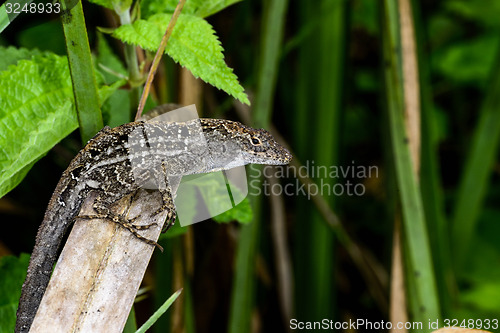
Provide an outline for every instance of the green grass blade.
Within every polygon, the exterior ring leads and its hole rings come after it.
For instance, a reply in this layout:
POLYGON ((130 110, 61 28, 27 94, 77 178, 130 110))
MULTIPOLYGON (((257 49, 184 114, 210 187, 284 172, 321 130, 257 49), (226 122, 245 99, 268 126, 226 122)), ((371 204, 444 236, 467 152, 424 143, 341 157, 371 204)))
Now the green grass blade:
POLYGON ((430 319, 434 320, 440 318, 440 312, 433 267, 420 189, 414 172, 408 144, 403 116, 404 112, 403 91, 403 79, 401 71, 402 58, 399 31, 399 20, 396 0, 387 0, 384 2, 383 37, 384 63, 388 64, 386 68, 386 85, 391 138, 397 181, 402 208, 403 228, 407 262, 412 279, 408 279, 408 288, 414 292, 413 299, 410 305, 414 320, 426 322, 430 319))
MULTIPOLYGON (((297 133, 297 146, 300 159, 312 161, 319 166, 329 166, 338 165, 338 151, 341 134, 340 117, 342 110, 344 88, 342 84, 344 76, 347 28, 347 2, 342 0, 335 1, 302 2, 303 14, 301 29, 310 29, 311 20, 321 13, 319 22, 310 35, 301 45, 299 51, 300 60, 299 65, 300 76, 298 80, 297 101, 297 110, 294 115, 297 133)), ((298 317, 308 321, 314 321, 334 315, 335 303, 335 284, 334 280, 335 254, 335 235, 315 209, 305 207, 309 209, 299 210, 302 215, 297 219, 306 222, 297 224, 295 251, 298 255, 296 262, 296 285, 307 286, 307 288, 298 288, 296 292, 296 312, 298 317)), ((333 187, 335 178, 315 179, 316 183, 321 182, 333 187)), ((325 198, 331 206, 336 202, 334 195, 325 198)), ((299 201, 298 205, 305 205, 299 201)))
POLYGON ((147 331, 168 309, 171 305, 178 297, 181 293, 183 289, 180 289, 174 293, 170 298, 166 300, 162 306, 137 330, 136 333, 143 333, 147 331))
MULTIPOLYGON (((73 87, 82 143, 85 143, 97 133, 103 126, 102 116, 100 111, 98 89, 93 67, 81 1, 79 0, 67 13, 62 15, 63 29, 64 32, 73 87)), ((64 0, 62 6, 64 10, 68 9, 69 0, 64 0)))
MULTIPOLYGON (((260 199, 255 197, 253 201, 254 219, 252 223, 242 226, 236 259, 236 268, 233 287, 229 323, 229 332, 236 333, 250 332, 252 311, 254 304, 255 282, 254 271, 259 240, 260 210, 260 199)), ((263 37, 260 50, 261 54, 259 69, 259 76, 255 102, 254 125, 265 128, 269 126, 272 105, 278 67, 279 52, 282 42, 284 19, 288 0, 273 0, 266 5, 262 31, 263 37)), ((254 175, 250 174, 248 179, 254 179, 257 168, 251 168, 254 175)))
POLYGON ((440 299, 444 313, 448 307, 450 295, 453 295, 454 279, 451 262, 450 251, 449 227, 446 219, 438 156, 437 128, 432 97, 432 88, 430 76, 430 66, 426 52, 422 46, 426 44, 424 33, 425 29, 420 12, 420 2, 413 0, 412 4, 417 46, 421 101, 421 130, 422 128, 420 183, 425 214, 433 257, 436 278, 440 299))
POLYGON ((455 253, 454 257, 457 268, 461 268, 465 261, 475 226, 479 217, 481 206, 488 187, 489 179, 492 172, 495 159, 499 149, 500 131, 500 52, 497 56, 496 66, 492 68, 490 84, 482 106, 478 123, 474 133, 472 141, 459 187, 458 196, 454 208, 451 241, 455 253))
MULTIPOLYGON (((309 116, 313 117, 316 128, 321 130, 316 131, 314 140, 315 154, 313 161, 322 166, 338 165, 338 153, 341 134, 340 118, 344 91, 343 86, 346 48, 345 41, 347 33, 346 0, 324 0, 318 3, 318 9, 323 15, 318 32, 318 54, 315 78, 318 82, 317 91, 311 97, 317 100, 317 106, 313 112, 309 112, 309 116)), ((306 284, 308 288, 306 296, 311 297, 308 301, 307 320, 318 320, 333 315, 335 306, 335 284, 332 280, 335 264, 335 236, 318 212, 314 211, 310 216, 310 254, 313 259, 309 265, 306 284)), ((321 180, 333 186, 336 179, 326 178, 321 180)), ((335 196, 329 196, 327 200, 331 206, 335 204, 335 196)))
MULTIPOLYGON (((292 117, 293 123, 293 134, 292 138, 296 156, 303 161, 312 158, 312 153, 309 148, 309 137, 313 119, 310 115, 311 105, 311 97, 315 89, 314 80, 314 76, 311 69, 311 63, 314 63, 315 52, 310 52, 314 49, 315 41, 311 38, 305 38, 298 47, 297 70, 296 81, 295 85, 290 87, 295 94, 292 117)), ((295 286, 300 285, 306 285, 308 278, 308 271, 311 257, 310 248, 310 235, 311 231, 308 224, 304 223, 297 223, 294 229, 294 253, 295 257, 294 264, 294 280, 295 286)), ((300 26, 298 34, 304 34, 304 30, 308 29, 316 14, 315 3, 308 1, 300 1, 301 10, 298 22, 300 26)), ((309 294, 307 289, 296 287, 294 296, 295 302, 295 312, 298 317, 305 318, 305 314, 308 310, 308 306, 307 299, 309 294)), ((297 221, 305 221, 309 218, 312 209, 309 204, 303 198, 296 196, 294 200, 297 221)), ((313 34, 309 32, 308 36, 313 34)))
MULTIPOLYGON (((255 284, 255 268, 256 256, 259 238, 260 201, 258 198, 254 198, 252 205, 255 217, 251 224, 242 225, 236 255, 235 274, 233 282, 228 332, 235 333, 246 333, 251 332, 251 323, 252 309, 254 304, 255 284)), ((252 168, 249 177, 256 177, 251 172, 256 169, 252 168)))
POLYGON ((257 92, 254 109, 254 125, 257 127, 268 127, 270 122, 272 102, 276 84, 278 64, 282 44, 282 40, 286 8, 288 4, 288 0, 274 0, 269 2, 268 7, 265 13, 265 19, 264 28, 262 31, 262 41, 260 54, 259 73, 257 87, 257 92))

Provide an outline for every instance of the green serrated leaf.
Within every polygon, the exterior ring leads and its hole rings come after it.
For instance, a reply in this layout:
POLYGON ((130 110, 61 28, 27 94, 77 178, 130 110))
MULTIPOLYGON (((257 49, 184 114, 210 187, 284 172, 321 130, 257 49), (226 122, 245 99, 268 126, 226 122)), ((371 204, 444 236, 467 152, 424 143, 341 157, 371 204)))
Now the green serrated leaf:
POLYGON ((63 57, 52 55, 46 57, 34 57, 32 61, 20 60, 17 66, 12 66, 6 71, 0 72, 0 120, 0 168, 3 172, 0 176, 0 197, 9 191, 12 185, 9 180, 43 155, 54 145, 78 127, 72 101, 73 95, 67 60, 63 57))
MULTIPOLYGON (((57 143, 77 128, 78 125, 74 108, 73 93, 67 58, 48 53, 43 56, 39 55, 33 56, 32 60, 19 60, 17 66, 10 66, 7 70, 0 72, 0 137, 0 191, 0 198, 16 186, 24 177, 33 164, 50 150, 57 143)), ((124 82, 118 82, 111 86, 103 86, 100 90, 100 101, 104 100, 124 82)))
MULTIPOLYGON (((189 14, 204 18, 214 14, 231 5, 242 0, 187 0, 185 5, 183 9, 183 14, 189 14)), ((172 13, 176 6, 178 1, 176 0, 152 0, 159 4, 164 3, 165 8, 173 9, 166 13, 172 13)))
POLYGON ((215 0, 203 1, 199 0, 200 4, 200 6, 195 10, 194 15, 204 18, 210 16, 214 14, 235 3, 242 1, 243 0, 215 0))
MULTIPOLYGON (((223 50, 217 38, 211 25, 203 19, 195 16, 181 14, 179 18, 166 48, 166 53, 182 66, 188 68, 193 75, 218 88, 246 104, 250 104, 248 98, 233 71, 226 65, 222 52, 223 50)), ((115 30, 113 36, 127 43, 136 45, 153 52, 157 49, 171 17, 171 14, 156 14, 145 20, 139 20, 130 25, 124 25, 115 30)))
MULTIPOLYGON (((207 17, 214 14, 235 3, 242 1, 243 0, 187 0, 182 11, 183 14, 189 14, 203 18, 207 17)), ((144 19, 158 13, 173 13, 178 2, 177 0, 145 0, 141 2, 141 12, 144 19)))
POLYGON ((25 48, 16 48, 12 46, 6 47, 0 46, 0 71, 6 70, 9 65, 16 65, 19 60, 30 59, 34 56, 38 55, 42 55, 42 52, 37 49, 29 50, 25 48))
POLYGON ((16 319, 16 312, 21 290, 21 287, 26 275, 26 272, 29 261, 29 255, 25 254, 21 254, 19 258, 11 256, 7 256, 0 258, 0 332, 13 332, 16 319))

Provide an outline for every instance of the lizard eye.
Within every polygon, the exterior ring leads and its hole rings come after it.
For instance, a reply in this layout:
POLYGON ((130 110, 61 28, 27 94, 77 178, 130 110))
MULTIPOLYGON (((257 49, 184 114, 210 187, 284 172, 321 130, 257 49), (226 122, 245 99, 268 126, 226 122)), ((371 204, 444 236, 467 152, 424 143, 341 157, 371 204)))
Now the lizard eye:
POLYGON ((255 145, 261 145, 261 143, 260 139, 256 137, 252 137, 251 140, 252 144, 255 145))

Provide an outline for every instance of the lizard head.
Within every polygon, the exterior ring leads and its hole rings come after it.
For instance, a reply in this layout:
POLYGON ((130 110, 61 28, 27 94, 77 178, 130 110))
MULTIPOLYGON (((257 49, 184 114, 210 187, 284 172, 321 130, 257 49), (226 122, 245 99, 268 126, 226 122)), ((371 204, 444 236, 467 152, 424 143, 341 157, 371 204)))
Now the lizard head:
POLYGON ((203 119, 202 124, 204 133, 210 135, 219 145, 219 152, 225 153, 226 152, 230 154, 233 151, 238 150, 239 157, 243 159, 243 164, 255 164, 284 165, 289 163, 292 157, 289 151, 277 142, 269 132, 263 129, 255 129, 234 121, 215 119, 203 119))

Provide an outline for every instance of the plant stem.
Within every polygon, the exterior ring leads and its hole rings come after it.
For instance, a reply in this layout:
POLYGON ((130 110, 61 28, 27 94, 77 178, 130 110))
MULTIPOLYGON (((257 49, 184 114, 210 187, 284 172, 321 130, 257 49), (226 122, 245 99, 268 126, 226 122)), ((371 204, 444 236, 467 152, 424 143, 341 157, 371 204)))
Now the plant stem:
POLYGON ((187 0, 179 0, 175 10, 171 18, 156 54, 149 72, 139 104, 135 119, 136 120, 140 117, 143 111, 146 101, 153 79, 166 48, 168 40, 170 37, 174 28, 178 18, 186 1, 187 0))
POLYGON ((73 7, 69 8, 70 1, 66 0, 62 2, 62 9, 67 12, 62 15, 62 22, 68 56, 76 107, 80 129, 81 140, 84 144, 98 132, 103 126, 102 116, 100 111, 98 90, 93 67, 81 1, 78 1, 73 7))
MULTIPOLYGON (((142 77, 139 68, 137 55, 135 46, 124 42, 124 53, 129 75, 129 82, 132 87, 130 93, 131 101, 131 105, 133 109, 138 105, 140 93, 139 87, 142 81, 142 77)), ((117 13, 119 17, 121 25, 132 24, 131 19, 130 12, 131 8, 130 8, 120 13, 117 13)))
MULTIPOLYGON (((229 332, 251 332, 251 322, 254 304, 255 286, 255 266, 258 250, 261 213, 262 202, 259 197, 253 196, 251 201, 254 214, 252 223, 242 226, 236 257, 236 264, 229 322, 229 332)), ((272 0, 265 5, 262 33, 263 37, 260 47, 260 58, 257 90, 253 123, 259 127, 269 128, 273 99, 278 69, 278 63, 282 41, 284 19, 288 0, 272 0)), ((256 169, 252 169, 253 174, 249 175, 250 179, 258 178, 256 169)))
POLYGON ((408 277, 408 289, 413 292, 411 301, 413 320, 424 322, 437 319, 441 316, 435 281, 431 255, 420 190, 415 172, 418 168, 414 166, 408 143, 409 138, 405 127, 404 113, 405 109, 404 96, 404 75, 402 68, 404 54, 402 50, 397 0, 384 0, 383 39, 384 63, 389 64, 385 67, 386 85, 392 149, 395 166, 396 176, 402 208, 404 245, 408 277))

